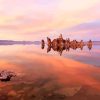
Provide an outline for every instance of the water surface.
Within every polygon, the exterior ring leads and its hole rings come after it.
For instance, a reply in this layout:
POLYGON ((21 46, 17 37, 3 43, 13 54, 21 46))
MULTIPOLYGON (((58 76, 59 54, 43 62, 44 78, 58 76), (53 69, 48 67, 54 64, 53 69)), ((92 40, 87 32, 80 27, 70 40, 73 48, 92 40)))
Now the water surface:
POLYGON ((10 45, 2 46, 4 45, 0 46, 0 70, 9 70, 14 72, 18 75, 16 77, 11 79, 11 81, 7 82, 0 82, 0 96, 1 100, 19 100, 17 99, 24 100, 74 100, 100 100, 100 55, 100 46, 98 45, 94 45, 92 49, 90 50, 86 47, 82 48, 84 49, 82 50, 79 49, 75 50, 70 49, 70 51, 63 51, 62 56, 59 55, 59 52, 53 51, 51 48, 51 51, 47 53, 47 48, 43 49, 41 49, 41 45, 10 45))

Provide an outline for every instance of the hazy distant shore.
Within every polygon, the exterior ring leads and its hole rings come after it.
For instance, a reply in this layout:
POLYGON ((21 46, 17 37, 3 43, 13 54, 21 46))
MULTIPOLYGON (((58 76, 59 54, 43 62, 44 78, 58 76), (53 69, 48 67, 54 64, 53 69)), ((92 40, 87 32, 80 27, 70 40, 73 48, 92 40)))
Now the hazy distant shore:
MULTIPOLYGON (((42 42, 38 41, 20 41, 8 40, 0 40, 0 45, 13 45, 18 44, 25 45, 29 45, 33 44, 38 45, 42 42)), ((93 44, 96 45, 100 45, 100 41, 93 41, 93 44)), ((86 43, 86 42, 85 41, 85 43, 86 43)))
POLYGON ((100 41, 93 41, 93 44, 96 45, 100 45, 100 41))
POLYGON ((7 40, 0 40, 0 45, 9 45, 20 44, 25 45, 36 44, 36 45, 40 44, 40 41, 19 41, 7 40))

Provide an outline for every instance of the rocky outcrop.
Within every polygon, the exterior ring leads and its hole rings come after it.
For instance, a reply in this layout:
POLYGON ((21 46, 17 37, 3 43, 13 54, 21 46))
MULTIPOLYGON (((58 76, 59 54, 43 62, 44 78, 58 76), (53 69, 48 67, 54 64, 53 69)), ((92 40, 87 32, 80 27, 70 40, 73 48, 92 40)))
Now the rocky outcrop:
POLYGON ((10 81, 12 77, 15 77, 16 76, 15 73, 8 71, 1 71, 0 74, 0 81, 10 81))
MULTIPOLYGON (((69 51, 71 49, 69 48, 76 50, 78 48, 80 48, 82 50, 85 45, 86 45, 85 42, 84 43, 82 39, 81 41, 73 40, 71 41, 69 38, 65 40, 65 38, 64 40, 62 34, 60 34, 59 38, 58 38, 51 40, 48 36, 47 39, 47 47, 48 45, 47 51, 48 53, 51 49, 51 47, 54 51, 58 51, 60 54, 61 55, 63 50, 69 51)), ((92 44, 93 44, 91 40, 89 41, 88 41, 87 45, 90 51, 91 47, 92 49, 92 44)), ((44 43, 42 39, 42 43, 41 41, 42 45, 43 48, 42 49, 44 48, 45 41, 44 43)))

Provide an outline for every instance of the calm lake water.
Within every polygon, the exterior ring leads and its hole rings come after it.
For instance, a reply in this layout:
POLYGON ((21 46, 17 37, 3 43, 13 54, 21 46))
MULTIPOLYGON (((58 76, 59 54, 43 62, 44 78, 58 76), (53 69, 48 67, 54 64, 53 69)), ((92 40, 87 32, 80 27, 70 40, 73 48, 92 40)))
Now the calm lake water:
POLYGON ((6 82, 0 82, 0 100, 51 100, 100 100, 100 45, 94 45, 90 51, 87 47, 82 48, 84 49, 82 50, 79 49, 75 50, 70 49, 70 51, 63 51, 62 56, 59 55, 59 52, 53 51, 53 49, 51 49, 51 51, 47 53, 47 46, 43 49, 41 49, 41 45, 36 45, 32 44, 34 45, 7 45, 5 46, 1 45, 0 48, 0 70, 6 70, 15 72, 18 75, 10 80, 12 81, 6 82))

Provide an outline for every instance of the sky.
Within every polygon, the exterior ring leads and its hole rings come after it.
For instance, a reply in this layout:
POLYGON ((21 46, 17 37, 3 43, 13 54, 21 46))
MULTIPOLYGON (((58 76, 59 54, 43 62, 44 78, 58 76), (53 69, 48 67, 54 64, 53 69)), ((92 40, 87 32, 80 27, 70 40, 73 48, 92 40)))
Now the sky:
POLYGON ((0 39, 5 40, 3 39, 12 40, 40 40, 46 38, 47 36, 52 37, 58 37, 61 32, 65 38, 70 37, 68 38, 75 39, 81 39, 86 40, 90 39, 95 40, 100 40, 100 0, 0 0, 0 39))

